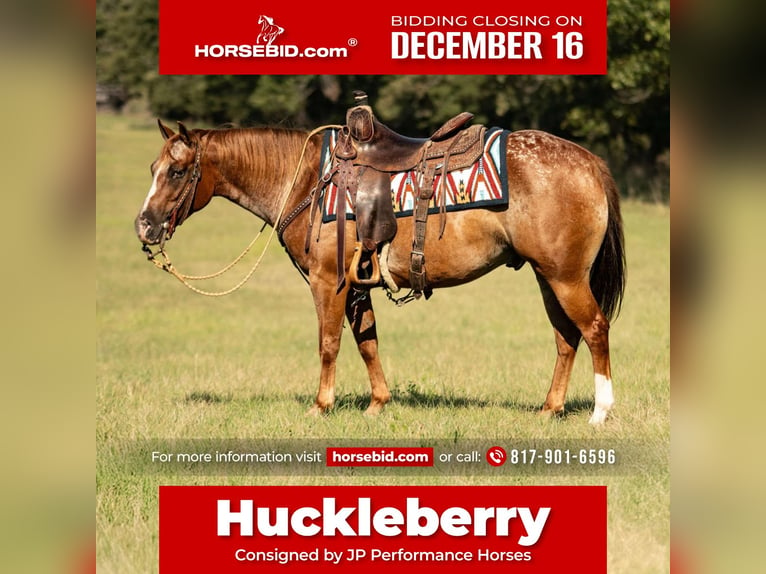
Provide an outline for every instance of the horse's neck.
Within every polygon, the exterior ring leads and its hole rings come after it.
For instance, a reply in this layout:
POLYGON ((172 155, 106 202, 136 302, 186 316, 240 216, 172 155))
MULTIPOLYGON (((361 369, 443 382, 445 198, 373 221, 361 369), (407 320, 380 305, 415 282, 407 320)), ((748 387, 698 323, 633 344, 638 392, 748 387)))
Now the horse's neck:
MULTIPOLYGON (((217 186, 216 193, 238 204, 271 225, 275 224, 284 202, 288 200, 288 194, 293 201, 298 190, 291 192, 291 186, 300 159, 301 149, 306 136, 300 132, 265 128, 240 130, 223 137, 213 136, 216 146, 216 162, 222 177, 223 185, 217 186)), ((310 158, 305 158, 302 170, 310 163, 310 158)))

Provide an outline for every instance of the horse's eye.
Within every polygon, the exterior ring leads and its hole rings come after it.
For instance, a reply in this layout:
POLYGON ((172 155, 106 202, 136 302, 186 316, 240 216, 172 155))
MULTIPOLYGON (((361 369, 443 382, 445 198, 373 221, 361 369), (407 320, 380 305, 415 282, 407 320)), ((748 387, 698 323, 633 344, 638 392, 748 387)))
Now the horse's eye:
POLYGON ((183 177, 186 171, 184 168, 180 169, 171 167, 168 172, 169 172, 170 177, 174 179, 179 179, 183 177))

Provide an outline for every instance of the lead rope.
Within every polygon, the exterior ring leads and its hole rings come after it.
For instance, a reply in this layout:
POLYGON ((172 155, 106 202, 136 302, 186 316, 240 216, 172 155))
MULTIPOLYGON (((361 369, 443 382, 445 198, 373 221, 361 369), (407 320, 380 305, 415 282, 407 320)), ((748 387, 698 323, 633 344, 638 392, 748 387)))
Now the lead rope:
POLYGON ((252 267, 242 280, 234 286, 224 291, 214 292, 201 290, 189 282, 211 279, 221 276, 232 268, 244 258, 262 234, 267 225, 265 222, 255 237, 240 255, 229 264, 217 272, 207 275, 193 276, 180 273, 171 262, 168 254, 164 247, 164 240, 157 252, 152 252, 150 248, 144 244, 142 250, 147 253, 147 258, 158 268, 169 273, 175 277, 184 285, 192 291, 198 294, 210 297, 220 297, 231 294, 241 288, 255 273, 270 245, 298 178, 308 144, 311 138, 318 133, 327 129, 337 129, 341 127, 336 125, 325 125, 312 130, 307 136, 302 148, 297 166, 291 183, 286 194, 266 243, 260 255, 252 267), (157 255, 162 255, 162 261, 158 260, 157 255))

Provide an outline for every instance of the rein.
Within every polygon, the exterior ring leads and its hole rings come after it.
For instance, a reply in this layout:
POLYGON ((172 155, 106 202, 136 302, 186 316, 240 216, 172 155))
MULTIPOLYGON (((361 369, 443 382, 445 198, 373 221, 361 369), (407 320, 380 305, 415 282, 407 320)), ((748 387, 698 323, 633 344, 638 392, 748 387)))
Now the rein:
MULTIPOLYGON (((285 228, 303 211, 305 207, 293 212, 280 224, 287 203, 292 194, 302 166, 308 144, 311 138, 318 133, 327 129, 335 129, 341 126, 331 125, 325 125, 312 130, 305 139, 291 183, 281 205, 272 230, 261 253, 251 268, 241 281, 227 290, 216 292, 205 291, 194 286, 189 282, 212 279, 221 276, 241 261, 259 239, 268 224, 265 222, 254 238, 239 256, 219 271, 208 275, 195 276, 183 274, 176 269, 164 247, 166 240, 170 239, 178 221, 177 217, 180 210, 192 190, 196 193, 197 186, 202 177, 201 170, 201 146, 198 145, 191 177, 187 186, 173 210, 168 221, 163 224, 164 231, 157 251, 153 252, 148 245, 142 244, 142 251, 147 254, 147 258, 158 268, 171 274, 190 290, 198 294, 210 297, 220 297, 233 293, 243 286, 254 274, 261 262, 278 228, 280 228, 280 237, 285 228)), ((184 211, 181 222, 188 216, 194 193, 192 199, 184 211)), ((308 195, 309 201, 306 206, 310 203, 311 194, 308 195)))

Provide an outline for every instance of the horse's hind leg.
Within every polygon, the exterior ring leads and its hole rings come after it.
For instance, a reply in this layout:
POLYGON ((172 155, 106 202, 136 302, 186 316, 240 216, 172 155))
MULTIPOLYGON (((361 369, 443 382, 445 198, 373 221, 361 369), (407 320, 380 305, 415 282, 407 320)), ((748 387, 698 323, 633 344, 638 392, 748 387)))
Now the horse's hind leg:
POLYGON ((371 385, 371 401, 366 413, 370 415, 378 414, 389 400, 391 396, 387 385, 378 354, 378 345, 375 319, 370 291, 352 288, 347 299, 346 308, 346 315, 357 343, 359 352, 366 365, 371 385))
POLYGON ((543 414, 563 413, 566 395, 578 346, 581 339, 581 334, 579 330, 566 314, 562 308, 555 294, 545 279, 539 273, 537 277, 549 319, 554 328, 555 338, 557 349, 557 357, 552 382, 542 409, 543 414))
POLYGON ((594 425, 603 423, 614 402, 611 375, 608 334, 609 330, 609 322, 603 314, 593 295, 586 275, 581 281, 571 282, 549 280, 549 284, 563 310, 582 335, 592 355, 595 383, 595 408, 589 422, 594 425))

